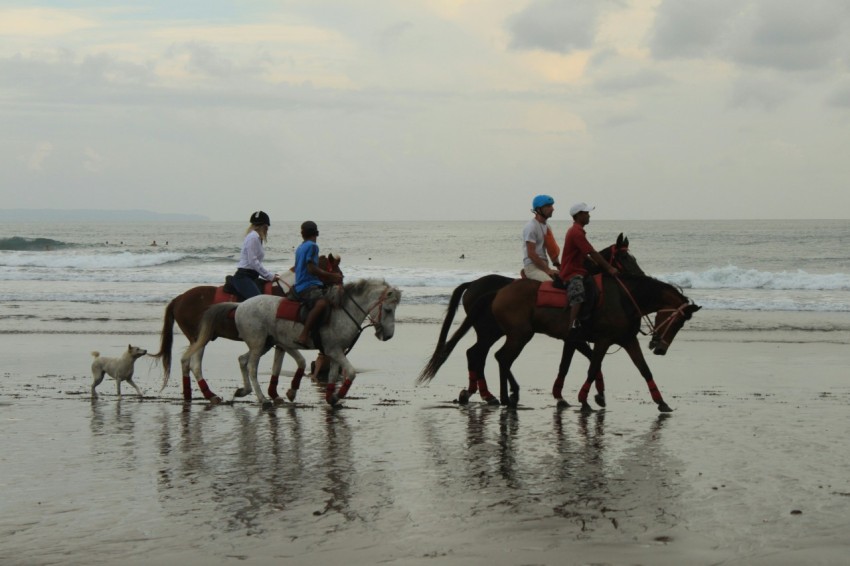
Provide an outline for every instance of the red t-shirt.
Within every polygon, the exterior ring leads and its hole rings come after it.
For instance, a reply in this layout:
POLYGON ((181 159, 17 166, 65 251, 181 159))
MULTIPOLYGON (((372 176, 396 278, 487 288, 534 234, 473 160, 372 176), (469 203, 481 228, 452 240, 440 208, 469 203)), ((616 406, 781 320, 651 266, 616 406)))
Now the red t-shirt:
POLYGON ((582 225, 575 222, 566 234, 559 275, 563 281, 567 281, 571 278, 577 275, 584 275, 588 273, 584 266, 584 261, 588 254, 594 249, 588 241, 586 237, 586 233, 582 225))

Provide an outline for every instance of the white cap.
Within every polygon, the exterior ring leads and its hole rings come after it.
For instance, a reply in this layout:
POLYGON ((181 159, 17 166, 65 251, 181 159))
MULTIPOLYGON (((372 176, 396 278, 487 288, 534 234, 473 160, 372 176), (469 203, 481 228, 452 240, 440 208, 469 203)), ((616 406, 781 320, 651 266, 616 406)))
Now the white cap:
POLYGON ((593 211, 595 207, 590 206, 583 202, 572 205, 569 211, 571 216, 574 216, 580 212, 588 212, 593 211))

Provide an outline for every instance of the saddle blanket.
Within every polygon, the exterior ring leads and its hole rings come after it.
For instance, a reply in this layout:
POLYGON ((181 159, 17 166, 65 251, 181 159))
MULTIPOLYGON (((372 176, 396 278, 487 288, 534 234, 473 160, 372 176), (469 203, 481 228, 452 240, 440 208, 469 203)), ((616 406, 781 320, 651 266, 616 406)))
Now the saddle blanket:
MULTIPOLYGON (((539 307, 559 308, 566 309, 568 298, 566 289, 562 289, 555 287, 553 281, 541 282, 537 295, 536 306, 539 307)), ((598 295, 597 305, 602 304, 602 294, 601 275, 594 275, 593 278, 598 295)), ((587 296, 592 297, 593 289, 587 289, 587 281, 585 281, 587 296)))
MULTIPOLYGON (((301 320, 299 314, 302 307, 302 303, 283 298, 278 308, 276 314, 276 318, 290 320, 300 322, 301 320)), ((225 302, 239 302, 239 298, 237 295, 228 293, 223 286, 216 287, 213 304, 225 302)), ((265 294, 273 294, 273 288, 271 283, 266 284, 265 294)), ((231 319, 235 317, 235 309, 227 315, 231 319)))

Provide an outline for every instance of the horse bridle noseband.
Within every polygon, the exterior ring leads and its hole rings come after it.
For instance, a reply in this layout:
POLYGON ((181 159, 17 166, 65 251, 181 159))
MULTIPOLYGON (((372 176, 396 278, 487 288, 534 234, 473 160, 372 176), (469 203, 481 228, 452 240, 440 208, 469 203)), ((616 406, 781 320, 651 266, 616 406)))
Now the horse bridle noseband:
MULTIPOLYGON (((354 298, 347 294, 340 302, 340 308, 358 328, 358 333, 346 351, 350 351, 356 343, 363 331, 370 327, 374 326, 377 332, 381 332, 383 328, 382 323, 383 309, 379 308, 377 317, 372 315, 372 311, 383 305, 386 301, 392 286, 387 284, 381 295, 368 309, 364 309, 354 298), (345 308, 344 301, 346 298, 359 309, 363 315, 369 320, 369 324, 363 325, 355 319, 353 315, 345 308)), ((343 292, 344 294, 344 287, 340 286, 343 292)))
POLYGON ((673 325, 673 323, 681 317, 684 323, 689 317, 686 308, 692 304, 690 300, 683 296, 686 300, 680 306, 674 309, 662 309, 655 311, 656 314, 672 312, 673 314, 668 317, 658 327, 654 326, 648 314, 642 313, 640 308, 629 290, 619 277, 614 277, 629 298, 639 315, 644 321, 648 328, 648 332, 639 331, 646 336, 647 332, 651 335, 650 346, 653 349, 660 344, 669 347, 670 343, 664 340, 667 333, 673 325), (657 334, 663 329, 661 336, 657 334))

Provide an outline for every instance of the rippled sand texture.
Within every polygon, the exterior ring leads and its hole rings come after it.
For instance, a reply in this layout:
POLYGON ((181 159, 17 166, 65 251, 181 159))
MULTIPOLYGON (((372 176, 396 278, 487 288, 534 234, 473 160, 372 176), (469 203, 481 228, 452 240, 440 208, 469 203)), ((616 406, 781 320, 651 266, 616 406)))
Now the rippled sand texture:
MULTIPOLYGON (((141 402, 128 393, 120 402, 109 378, 99 386, 100 401, 89 400, 88 352, 96 347, 106 355, 129 342, 153 348, 154 336, 4 336, 0 407, 4 446, 0 458, 0 564, 579 564, 842 564, 850 550, 850 485, 847 431, 850 427, 850 387, 844 377, 850 358, 846 344, 767 343, 747 340, 676 343, 667 357, 648 360, 674 414, 658 415, 638 374, 622 351, 606 358, 609 409, 584 416, 575 409, 557 410, 548 393, 560 350, 556 342, 538 336, 514 367, 523 387, 520 410, 512 411, 475 404, 460 408, 451 402, 466 379, 464 352, 458 350, 428 388, 412 385, 436 337, 434 326, 402 325, 392 343, 362 340, 352 358, 363 370, 342 410, 327 409, 316 386, 304 385, 296 405, 263 412, 250 399, 211 408, 199 399, 184 406, 176 380, 160 395, 158 369, 141 360, 135 375, 146 396, 141 402)), ((228 398, 238 384, 234 376, 240 345, 215 343, 207 350, 207 377, 216 392, 228 398)), ((573 400, 587 362, 576 360, 567 388, 573 400)), ((497 387, 495 364, 491 363, 491 387, 497 387)), ((270 358, 261 365, 267 378, 270 358)))

